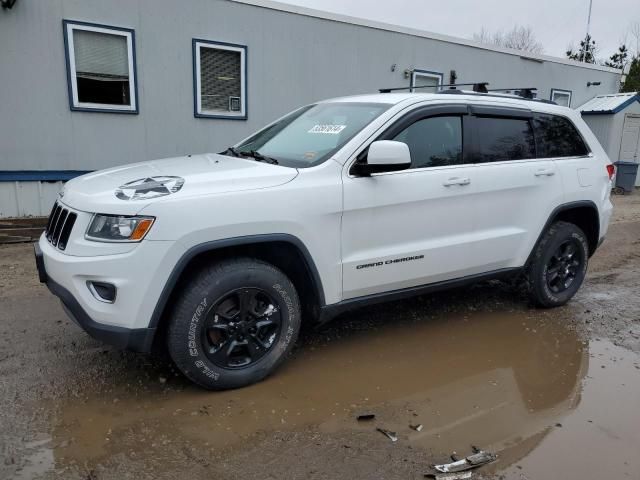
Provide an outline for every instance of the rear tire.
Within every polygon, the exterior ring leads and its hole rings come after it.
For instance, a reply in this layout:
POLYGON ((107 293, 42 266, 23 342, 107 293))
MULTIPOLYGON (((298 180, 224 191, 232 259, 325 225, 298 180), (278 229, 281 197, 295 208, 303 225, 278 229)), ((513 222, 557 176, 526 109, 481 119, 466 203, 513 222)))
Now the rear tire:
POLYGON ((542 307, 547 308, 560 306, 566 303, 573 297, 580 287, 586 275, 589 253, 587 238, 582 230, 574 224, 562 221, 553 224, 545 233, 537 246, 532 260, 527 270, 527 279, 529 294, 533 302, 542 307))
POLYGON ((242 387, 262 380, 279 366, 291 350, 297 338, 301 324, 300 305, 296 290, 285 274, 272 265, 256 259, 243 258, 220 261, 200 271, 185 287, 176 304, 171 317, 167 338, 169 354, 182 373, 195 383, 207 389, 218 390, 242 387))

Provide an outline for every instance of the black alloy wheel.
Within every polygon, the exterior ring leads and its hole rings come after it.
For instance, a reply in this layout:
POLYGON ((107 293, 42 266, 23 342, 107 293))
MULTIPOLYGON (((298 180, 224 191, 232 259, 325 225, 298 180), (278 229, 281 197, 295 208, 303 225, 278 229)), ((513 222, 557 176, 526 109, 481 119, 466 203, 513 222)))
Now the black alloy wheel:
POLYGON ((584 260, 583 250, 578 242, 575 238, 569 238, 558 247, 548 261, 546 271, 546 281, 549 288, 555 295, 568 289, 575 280, 582 268, 584 260))
POLYGON ((214 302, 205 319, 204 329, 202 331, 202 344, 204 352, 211 362, 220 367, 229 369, 244 368, 259 360, 276 344, 281 331, 281 314, 277 306, 277 302, 264 290, 257 288, 240 288, 227 293, 214 302))
POLYGON ((575 224, 563 221, 559 221, 552 224, 543 234, 525 268, 525 273, 530 297, 536 305, 546 308, 561 306, 568 302, 576 293, 585 279, 590 252, 588 240, 582 229, 575 224))

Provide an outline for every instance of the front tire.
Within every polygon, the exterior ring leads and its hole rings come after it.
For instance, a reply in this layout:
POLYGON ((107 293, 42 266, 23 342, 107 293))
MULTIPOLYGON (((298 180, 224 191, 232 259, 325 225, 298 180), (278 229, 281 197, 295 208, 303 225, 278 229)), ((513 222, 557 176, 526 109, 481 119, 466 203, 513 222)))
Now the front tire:
POLYGON ((562 221, 553 224, 545 233, 537 246, 532 260, 528 268, 527 277, 530 297, 537 305, 546 308, 561 306, 568 302, 575 294, 581 286, 586 275, 589 253, 588 243, 584 232, 574 224, 562 221))
POLYGON ((168 348, 170 356, 183 374, 195 383, 207 389, 218 390, 242 387, 262 380, 279 366, 291 350, 297 338, 301 323, 300 304, 296 290, 285 274, 272 265, 256 259, 244 258, 220 261, 202 270, 186 285, 175 306, 168 331, 168 348))

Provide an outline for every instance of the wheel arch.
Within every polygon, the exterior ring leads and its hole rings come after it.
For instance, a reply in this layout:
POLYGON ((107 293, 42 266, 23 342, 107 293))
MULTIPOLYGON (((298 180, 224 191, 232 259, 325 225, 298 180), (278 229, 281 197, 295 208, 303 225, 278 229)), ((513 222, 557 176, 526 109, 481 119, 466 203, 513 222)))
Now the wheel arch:
POLYGON ((171 302, 194 271, 206 263, 234 256, 245 256, 262 260, 272 264, 284 272, 291 280, 298 291, 303 307, 303 316, 314 321, 319 317, 320 308, 325 305, 324 289, 315 263, 304 243, 298 238, 289 234, 261 234, 210 241, 196 245, 187 250, 178 261, 171 272, 153 311, 148 327, 156 330, 154 347, 160 347, 166 330, 171 302))
POLYGON ((544 234, 551 225, 558 221, 565 221, 576 225, 584 232, 587 238, 589 249, 589 257, 594 254, 599 244, 600 228, 600 219, 598 209, 594 201, 584 200, 566 203, 557 207, 551 212, 532 249, 527 260, 527 264, 529 264, 544 234))

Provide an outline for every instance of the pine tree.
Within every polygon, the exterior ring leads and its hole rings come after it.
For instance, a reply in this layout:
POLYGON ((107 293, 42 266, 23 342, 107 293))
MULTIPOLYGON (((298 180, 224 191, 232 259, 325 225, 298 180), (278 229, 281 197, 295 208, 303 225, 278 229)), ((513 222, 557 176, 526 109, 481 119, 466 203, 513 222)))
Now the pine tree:
POLYGON ((625 80, 625 83, 622 85, 621 92, 640 92, 640 55, 636 55, 631 62, 630 68, 625 80))
POLYGON ((580 48, 575 53, 572 47, 566 53, 567 58, 578 61, 581 61, 587 63, 596 63, 595 57, 597 50, 596 43, 589 34, 585 39, 580 42, 580 48))
POLYGON ((623 69, 626 65, 628 56, 628 48, 624 44, 619 47, 618 51, 611 56, 608 61, 604 62, 606 66, 619 69, 623 69))

